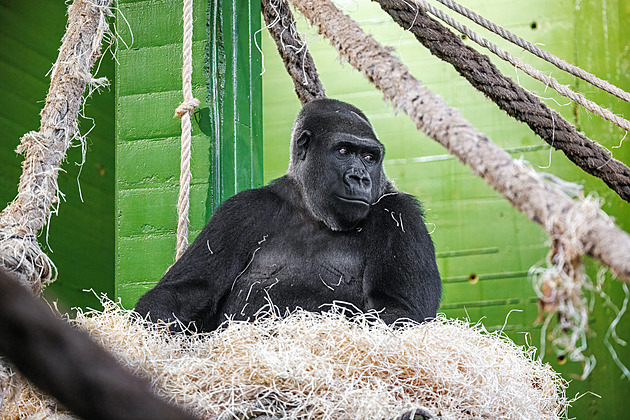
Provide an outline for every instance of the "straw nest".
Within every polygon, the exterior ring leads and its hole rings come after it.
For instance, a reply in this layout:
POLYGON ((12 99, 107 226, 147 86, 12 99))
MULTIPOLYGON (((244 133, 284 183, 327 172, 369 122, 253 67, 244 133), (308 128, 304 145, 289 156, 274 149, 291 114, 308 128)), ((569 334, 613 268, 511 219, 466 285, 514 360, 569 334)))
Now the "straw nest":
MULTIPOLYGON (((519 347, 501 333, 489 333, 481 326, 439 316, 437 320, 420 325, 409 325, 395 329, 360 314, 349 321, 340 309, 320 314, 299 311, 287 317, 270 316, 252 323, 231 322, 222 330, 208 334, 170 334, 167 328, 148 325, 134 313, 108 301, 103 312, 79 313, 73 323, 87 332, 130 370, 152 381, 158 394, 187 407, 205 418, 245 418, 263 414, 294 419, 394 419, 414 408, 423 407, 444 419, 557 419, 566 417, 566 382, 548 366, 534 359, 534 349, 519 347)), ((54 412, 54 403, 28 386, 21 386, 19 398, 5 399, 2 418, 23 418, 26 412, 54 412)), ((54 418, 66 418, 60 411, 54 418)), ((0 384, 4 382, 0 368, 0 384)))

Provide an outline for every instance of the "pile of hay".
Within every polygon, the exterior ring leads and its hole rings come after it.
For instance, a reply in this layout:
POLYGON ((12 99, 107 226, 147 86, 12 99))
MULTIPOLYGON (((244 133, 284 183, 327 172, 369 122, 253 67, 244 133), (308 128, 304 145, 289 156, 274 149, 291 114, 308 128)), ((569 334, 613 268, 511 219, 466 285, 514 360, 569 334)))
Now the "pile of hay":
POLYGON ((20 419, 37 420, 72 420, 75 419, 61 409, 57 407, 57 402, 29 384, 0 357, 0 419, 5 420, 16 420, 20 419))
MULTIPOLYGON (((413 408, 424 407, 445 419, 489 418, 494 419, 557 419, 566 417, 565 381, 549 367, 534 359, 533 350, 519 347, 499 333, 488 333, 480 326, 440 317, 434 322, 393 329, 379 322, 370 322, 360 314, 351 323, 340 311, 318 314, 299 311, 286 318, 273 317, 261 319, 253 323, 233 322, 221 331, 209 334, 170 334, 167 329, 147 325, 137 315, 110 302, 105 302, 105 311, 78 314, 73 323, 87 332, 129 369, 151 381, 159 394, 207 418, 222 414, 222 418, 244 418, 259 414, 267 414, 283 418, 320 419, 395 419, 413 408)), ((14 399, 9 404, 19 405, 21 401, 14 399)), ((2 411, 11 410, 6 401, 2 411)))

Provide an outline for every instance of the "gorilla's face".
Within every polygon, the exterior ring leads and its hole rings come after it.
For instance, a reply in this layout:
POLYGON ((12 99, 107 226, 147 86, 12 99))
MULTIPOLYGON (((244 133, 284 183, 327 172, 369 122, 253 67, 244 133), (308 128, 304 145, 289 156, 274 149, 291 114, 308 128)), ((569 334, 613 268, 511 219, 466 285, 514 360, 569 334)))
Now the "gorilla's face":
POLYGON ((382 145, 369 138, 356 137, 346 133, 334 133, 328 139, 314 146, 304 163, 317 175, 306 181, 306 193, 312 196, 310 201, 318 214, 328 216, 324 219, 333 230, 346 230, 354 228, 358 223, 366 217, 372 204, 377 200, 380 195, 383 150, 382 145))
POLYGON ((361 111, 350 105, 330 100, 317 100, 314 109, 304 108, 293 132, 292 159, 289 174, 299 181, 306 206, 316 219, 322 221, 332 230, 349 230, 355 228, 367 216, 371 206, 381 195, 387 182, 382 167, 384 149, 373 132, 371 126, 361 111))

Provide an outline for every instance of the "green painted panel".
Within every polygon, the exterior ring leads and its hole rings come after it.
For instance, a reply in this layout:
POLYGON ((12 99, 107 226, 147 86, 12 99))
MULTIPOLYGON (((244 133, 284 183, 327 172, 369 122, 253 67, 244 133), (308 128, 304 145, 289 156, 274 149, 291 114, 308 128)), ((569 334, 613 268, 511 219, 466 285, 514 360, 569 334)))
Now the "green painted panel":
MULTIPOLYGON (((120 17, 124 15, 134 37, 133 47, 119 52, 116 137, 117 178, 116 207, 117 223, 116 294, 128 306, 133 306, 140 295, 158 281, 168 266, 173 263, 176 238, 180 156, 181 121, 173 117, 174 111, 182 100, 181 85, 181 49, 182 27, 180 1, 130 2, 120 4, 118 29, 125 39, 130 39, 130 32, 120 17)), ((203 103, 193 116, 191 170, 193 175, 190 199, 190 240, 199 233, 218 204, 239 190, 260 185, 262 180, 261 127, 261 85, 259 54, 253 47, 252 35, 260 26, 260 9, 245 1, 232 2, 196 1, 194 5, 193 56, 193 94, 203 103)))
POLYGON ((262 112, 261 107, 262 83, 260 54, 254 45, 254 34, 260 27, 260 4, 256 2, 242 2, 230 0, 224 0, 210 5, 208 12, 210 24, 210 73, 222 76, 217 80, 212 76, 209 81, 210 102, 216 105, 211 115, 215 137, 215 192, 214 203, 215 207, 227 198, 242 190, 262 185, 262 112))
MULTIPOLYGON (((117 53, 120 63, 118 71, 124 74, 134 74, 134 78, 129 78, 119 89, 119 96, 148 93, 181 90, 181 81, 172 76, 181 73, 182 63, 182 48, 180 43, 160 46, 131 50, 122 50, 117 53), (144 69, 139 73, 137 69, 144 69)), ((205 40, 192 43, 192 60, 197 63, 203 62, 207 43, 205 40)), ((203 72, 197 71, 192 74, 192 82, 194 86, 205 86, 205 77, 203 72)))
MULTIPOLYGON (((456 159, 447 155, 444 148, 417 131, 405 115, 394 115, 391 105, 383 102, 382 95, 340 58, 335 50, 301 19, 299 26, 306 37, 328 96, 356 104, 367 113, 386 149, 385 170, 400 188, 415 195, 425 204, 427 224, 436 245, 439 267, 445 283, 441 309, 449 316, 481 320, 490 329, 502 328, 519 343, 540 343, 541 325, 534 325, 538 312, 535 294, 527 274, 531 266, 543 263, 548 247, 545 232, 521 214, 456 159), (472 273, 480 276, 477 284, 470 284, 467 279, 472 273)), ((414 75, 439 94, 496 143, 510 151, 514 159, 522 159, 539 171, 547 171, 584 186, 586 192, 594 191, 605 200, 603 207, 625 231, 630 231, 629 207, 599 180, 582 172, 559 152, 553 152, 524 125, 509 118, 490 101, 470 87, 451 67, 432 56, 408 33, 402 31, 378 5, 367 0, 359 0, 343 10, 379 41, 391 47, 409 66, 414 75)), ((516 2, 470 0, 464 5, 532 42, 543 44, 544 48, 630 91, 630 51, 626 37, 630 21, 630 6, 627 0, 572 0, 516 2)), ((620 379, 621 374, 603 343, 603 337, 616 314, 597 296, 592 316, 589 348, 598 359, 597 367, 587 381, 572 381, 568 397, 588 391, 601 395, 601 399, 588 395, 574 403, 569 417, 607 419, 626 418, 630 381, 620 379)), ((292 122, 300 106, 272 39, 265 33, 263 44, 266 71, 263 82, 265 154, 265 182, 285 174, 288 161, 288 146, 292 122)), ((544 101, 592 138, 610 149, 616 158, 630 165, 629 140, 616 149, 625 133, 579 108, 507 64, 493 60, 503 72, 542 97, 544 101)), ((630 105, 588 86, 517 47, 508 45, 492 34, 482 31, 482 35, 521 58, 621 115, 630 116, 630 105)), ((558 364, 547 345, 545 357, 570 380, 583 369, 580 363, 558 364)), ((604 287, 616 306, 621 307, 624 295, 619 283, 609 278, 604 287)), ((626 314, 616 328, 621 338, 630 341, 630 316, 626 314)), ((620 359, 630 366, 630 348, 614 345, 620 359)), ((595 279, 598 266, 589 261, 588 274, 595 279)), ((466 21, 475 30, 480 28, 466 21)))
MULTIPOLYGON (((169 188, 137 189, 121 191, 119 209, 120 235, 127 237, 142 235, 151 235, 157 233, 173 233, 173 225, 177 226, 177 202, 179 187, 175 186, 169 188), (160 212, 154 211, 161 208, 160 212), (138 221, 142 221, 141 225, 138 221)), ((191 186, 190 201, 197 204, 190 210, 190 229, 199 231, 205 226, 207 219, 205 202, 207 195, 207 182, 205 183, 191 186)))
MULTIPOLYGON (((146 188, 164 186, 179 186, 180 154, 180 138, 174 138, 147 140, 140 140, 132 142, 126 142, 118 145, 117 150, 118 155, 135 163, 134 165, 127 165, 118 167, 119 186, 124 189, 146 188)), ((208 184, 209 153, 207 153, 208 145, 207 137, 203 135, 196 135, 191 138, 192 145, 191 162, 192 184, 203 183, 208 184)))
MULTIPOLYGON (((118 103, 119 109, 117 123, 117 143, 124 141, 143 139, 152 139, 179 136, 181 132, 181 121, 174 117, 174 111, 182 101, 181 91, 168 91, 125 96, 119 96, 118 103)), ((197 97, 204 97, 205 93, 204 88, 195 88, 192 93, 197 97)), ((193 124, 193 135, 199 134, 200 129, 198 124, 193 124)))
MULTIPOLYGON (((59 174, 59 185, 65 199, 60 203, 58 215, 51 216, 49 229, 45 228, 39 238, 39 242, 58 268, 58 280, 45 290, 47 300, 58 300, 60 308, 96 306, 98 301, 93 294, 83 290, 92 288, 98 292, 113 294, 114 240, 113 232, 114 222, 113 194, 114 180, 114 146, 113 142, 114 124, 114 98, 112 90, 104 89, 86 102, 85 115, 95 120, 79 119, 80 129, 84 134, 94 125, 88 136, 86 161, 79 175, 79 167, 75 164, 82 161, 80 148, 71 148, 59 174)), ((23 157, 14 152, 23 133, 40 128, 40 114, 50 82, 47 74, 56 58, 67 21, 66 3, 45 1, 29 2, 2 0, 0 4, 0 106, 0 130, 2 137, 0 152, 0 165, 2 169, 0 180, 0 204, 2 208, 16 196, 23 157)), ((110 55, 103 58, 98 76, 106 76, 113 82, 114 68, 113 61, 110 55)))
MULTIPOLYGON (((182 45, 182 14, 183 2, 178 0, 144 0, 135 2, 119 2, 117 13, 118 21, 117 30, 119 35, 127 44, 130 48, 137 49, 175 44, 182 45)), ((193 26, 193 40, 202 40, 206 38, 206 26, 200 23, 205 21, 206 1, 193 1, 193 14, 197 22, 193 26)))

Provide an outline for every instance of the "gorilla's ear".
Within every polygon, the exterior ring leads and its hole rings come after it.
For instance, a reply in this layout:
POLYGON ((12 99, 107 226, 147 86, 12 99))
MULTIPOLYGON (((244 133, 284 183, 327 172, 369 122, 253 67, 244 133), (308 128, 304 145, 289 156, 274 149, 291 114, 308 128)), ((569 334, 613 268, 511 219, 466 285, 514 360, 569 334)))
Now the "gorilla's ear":
POLYGON ((311 132, 308 130, 304 130, 296 141, 297 151, 297 156, 299 160, 305 160, 308 147, 310 142, 311 136, 311 132))

